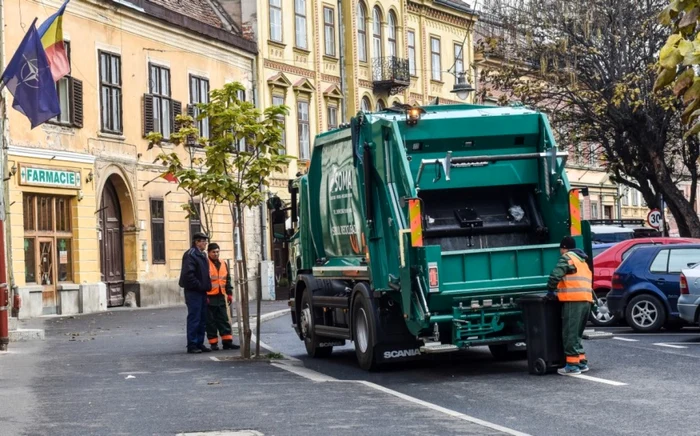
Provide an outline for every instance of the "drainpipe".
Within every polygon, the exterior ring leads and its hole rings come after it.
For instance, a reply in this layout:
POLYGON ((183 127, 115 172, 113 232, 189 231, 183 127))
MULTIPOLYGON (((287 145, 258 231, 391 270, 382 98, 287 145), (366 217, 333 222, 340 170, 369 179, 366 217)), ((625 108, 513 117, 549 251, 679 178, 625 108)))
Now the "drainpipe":
POLYGON ((345 56, 344 50, 345 46, 344 41, 344 26, 342 10, 342 0, 338 0, 338 4, 337 9, 338 13, 339 45, 339 59, 340 69, 341 91, 344 97, 341 101, 341 117, 344 124, 347 120, 347 100, 349 97, 347 91, 346 75, 345 56))
MULTIPOLYGON (((10 304, 9 291, 7 283, 6 256, 5 244, 6 214, 6 208, 9 191, 7 184, 4 180, 7 166, 7 146, 5 133, 6 123, 6 102, 3 96, 4 91, 0 91, 0 177, 3 181, 0 203, 0 351, 7 351, 9 342, 9 308, 10 304)), ((2 31, 0 32, 0 68, 5 68, 4 49, 5 42, 2 31)), ((4 29, 4 15, 5 7, 0 12, 0 29, 4 29)))
MULTIPOLYGON (((266 204, 264 201, 260 206, 261 239, 261 260, 264 261, 268 258, 266 232, 267 227, 266 212, 266 204)), ((260 102, 257 83, 258 78, 257 63, 257 56, 252 61, 252 72, 253 76, 252 83, 252 92, 253 104, 258 108, 258 102, 260 102)), ((263 193, 263 186, 261 182, 259 185, 259 190, 263 193)))

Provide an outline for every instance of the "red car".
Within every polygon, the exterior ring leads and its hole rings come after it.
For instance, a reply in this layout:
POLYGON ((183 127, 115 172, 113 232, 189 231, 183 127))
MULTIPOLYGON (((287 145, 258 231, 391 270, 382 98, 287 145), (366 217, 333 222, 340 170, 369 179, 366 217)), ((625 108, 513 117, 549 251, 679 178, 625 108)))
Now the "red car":
MULTIPOLYGON (((594 268, 594 276, 593 287, 601 304, 606 304, 606 295, 610 291, 612 278, 614 272, 619 266, 637 247, 664 244, 695 243, 700 243, 700 239, 686 238, 679 238, 660 237, 656 238, 641 238, 629 239, 615 244, 599 254, 594 256, 593 262, 594 268)), ((596 312, 591 314, 591 322, 597 326, 608 326, 618 322, 614 318, 612 314, 596 312)), ((593 248, 595 254, 596 248, 594 244, 593 248)))

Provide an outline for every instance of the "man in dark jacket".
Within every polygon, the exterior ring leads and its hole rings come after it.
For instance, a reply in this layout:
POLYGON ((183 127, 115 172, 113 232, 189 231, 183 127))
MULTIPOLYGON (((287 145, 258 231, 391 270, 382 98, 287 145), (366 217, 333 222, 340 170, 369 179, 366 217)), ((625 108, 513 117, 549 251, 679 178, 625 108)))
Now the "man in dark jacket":
POLYGON ((195 353, 212 351, 204 345, 207 311, 207 293, 210 289, 211 283, 209 272, 209 263, 205 252, 209 238, 206 234, 199 232, 193 235, 193 246, 183 254, 181 273, 179 283, 180 287, 184 288, 185 300, 188 309, 187 322, 187 353, 195 353))

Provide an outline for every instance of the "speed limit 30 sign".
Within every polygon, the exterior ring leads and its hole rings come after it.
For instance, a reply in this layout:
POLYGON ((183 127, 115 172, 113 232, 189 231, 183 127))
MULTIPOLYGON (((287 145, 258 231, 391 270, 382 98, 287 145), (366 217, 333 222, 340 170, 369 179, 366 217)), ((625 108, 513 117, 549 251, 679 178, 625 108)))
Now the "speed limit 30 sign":
POLYGON ((652 227, 656 229, 660 228, 662 224, 662 215, 659 209, 653 209, 648 213, 647 220, 648 224, 652 227))

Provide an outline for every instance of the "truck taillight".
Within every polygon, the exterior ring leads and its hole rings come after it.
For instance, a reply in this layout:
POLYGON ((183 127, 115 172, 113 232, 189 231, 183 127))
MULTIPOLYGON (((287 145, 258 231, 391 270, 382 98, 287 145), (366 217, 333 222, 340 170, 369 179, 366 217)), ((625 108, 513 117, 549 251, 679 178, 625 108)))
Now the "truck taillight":
POLYGON ((621 290, 623 289, 623 285, 621 281, 621 276, 618 274, 613 274, 612 279, 612 289, 621 290))
POLYGON ((429 268, 429 287, 432 288, 437 288, 439 287, 439 283, 438 270, 437 265, 430 265, 429 268))
POLYGON ((688 295, 689 293, 687 280, 684 274, 680 274, 680 294, 683 295, 688 295))

